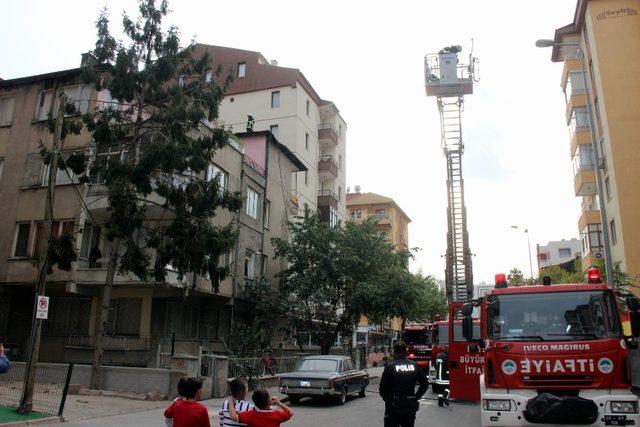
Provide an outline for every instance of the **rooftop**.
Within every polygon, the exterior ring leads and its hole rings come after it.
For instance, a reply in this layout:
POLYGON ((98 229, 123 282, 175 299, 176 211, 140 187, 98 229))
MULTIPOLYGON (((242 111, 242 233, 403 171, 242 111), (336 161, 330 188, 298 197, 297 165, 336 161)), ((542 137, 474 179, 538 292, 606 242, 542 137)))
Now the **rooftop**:
POLYGON ((346 195, 347 207, 365 205, 388 204, 392 205, 401 212, 404 217, 410 222, 412 221, 408 216, 392 198, 374 193, 368 192, 364 193, 347 193, 346 195))

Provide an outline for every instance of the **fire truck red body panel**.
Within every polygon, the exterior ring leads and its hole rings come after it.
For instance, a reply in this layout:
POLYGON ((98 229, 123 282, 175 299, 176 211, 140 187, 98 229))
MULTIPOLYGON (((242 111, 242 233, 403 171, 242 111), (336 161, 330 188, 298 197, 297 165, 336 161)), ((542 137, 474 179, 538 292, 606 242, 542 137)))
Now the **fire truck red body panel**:
POLYGON ((482 426, 549 426, 557 423, 544 418, 558 416, 528 412, 528 406, 543 394, 566 397, 566 414, 572 414, 572 395, 593 403, 593 407, 597 409, 597 419, 591 425, 597 426, 614 425, 640 425, 638 398, 630 392, 631 380, 626 343, 621 324, 619 302, 608 285, 598 283, 564 285, 504 287, 489 291, 480 303, 482 327, 480 336, 473 336, 484 350, 484 372, 480 380, 482 426), (621 412, 620 407, 625 407, 629 412, 621 412))

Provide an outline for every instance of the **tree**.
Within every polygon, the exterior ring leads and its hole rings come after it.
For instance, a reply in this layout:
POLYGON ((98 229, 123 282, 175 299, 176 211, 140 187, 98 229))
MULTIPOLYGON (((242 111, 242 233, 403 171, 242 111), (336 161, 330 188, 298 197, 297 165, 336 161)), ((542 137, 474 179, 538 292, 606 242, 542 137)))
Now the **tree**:
POLYGON ((252 356, 260 349, 268 348, 283 325, 283 319, 289 307, 285 298, 282 297, 280 290, 273 286, 265 279, 247 283, 244 288, 242 298, 236 301, 233 328, 230 346, 233 353, 237 355, 252 356))
MULTIPOLYGON (((215 285, 227 274, 227 269, 217 265, 219 256, 230 251, 236 241, 237 231, 233 225, 216 226, 211 221, 219 207, 236 213, 241 205, 240 195, 227 192, 217 178, 208 180, 201 178, 215 151, 228 143, 230 132, 215 125, 219 104, 229 81, 220 84, 212 77, 209 56, 192 59, 193 43, 185 48, 180 47, 178 28, 163 29, 162 22, 168 11, 167 1, 139 0, 139 18, 134 21, 125 14, 122 22, 129 44, 118 42, 110 35, 107 10, 102 11, 96 24, 98 36, 93 54, 100 66, 87 67, 83 76, 99 90, 107 90, 113 101, 97 111, 86 115, 84 121, 95 142, 97 151, 116 152, 108 157, 96 158, 90 168, 90 179, 106 185, 109 217, 104 225, 109 248, 109 259, 97 331, 91 382, 92 389, 100 386, 104 334, 107 326, 111 291, 116 270, 122 273, 131 272, 145 281, 151 268, 155 282, 165 282, 165 267, 170 264, 178 272, 179 280, 189 273, 208 275, 215 285), (144 221, 151 206, 166 213, 153 226, 144 221), (154 191, 164 202, 152 202, 148 197, 154 191), (156 251, 153 266, 147 248, 156 251)), ((70 160, 81 164, 86 160, 79 155, 70 160)), ((214 73, 219 78, 221 68, 214 73)))
POLYGON ((445 315, 448 311, 445 292, 440 289, 435 278, 431 276, 424 276, 420 271, 419 273, 410 275, 410 285, 416 287, 417 291, 417 297, 414 305, 407 315, 406 320, 419 322, 426 320, 433 320, 436 314, 445 315))
POLYGON ((580 270, 578 265, 580 261, 578 260, 574 260, 569 268, 566 269, 558 265, 551 266, 542 268, 538 281, 542 284, 542 279, 545 275, 551 278, 551 283, 557 284, 572 283, 580 283, 585 281, 585 275, 580 270))
POLYGON ((415 288, 408 286, 409 274, 407 268, 410 253, 406 251, 395 251, 393 246, 380 236, 372 220, 361 223, 346 222, 345 227, 331 225, 321 222, 317 214, 305 210, 304 216, 289 224, 291 239, 287 240, 277 238, 272 240, 276 250, 276 257, 285 259, 290 267, 278 274, 282 282, 283 293, 290 305, 289 316, 298 332, 309 332, 320 345, 321 353, 327 354, 339 335, 347 336, 352 333, 361 316, 365 315, 374 323, 393 317, 406 316, 411 308, 416 296, 415 288))
POLYGON ((524 275, 520 269, 516 268, 512 268, 509 273, 507 279, 508 277, 508 282, 513 285, 521 285, 525 283, 524 275))

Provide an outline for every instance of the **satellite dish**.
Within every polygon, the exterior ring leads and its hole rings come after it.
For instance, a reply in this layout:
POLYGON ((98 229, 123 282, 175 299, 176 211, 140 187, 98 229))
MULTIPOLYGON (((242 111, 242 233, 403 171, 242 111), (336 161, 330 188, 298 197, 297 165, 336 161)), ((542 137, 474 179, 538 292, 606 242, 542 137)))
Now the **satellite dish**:
POLYGON ((354 189, 356 193, 360 193, 361 189, 361 186, 360 185, 356 185, 354 188, 354 189))

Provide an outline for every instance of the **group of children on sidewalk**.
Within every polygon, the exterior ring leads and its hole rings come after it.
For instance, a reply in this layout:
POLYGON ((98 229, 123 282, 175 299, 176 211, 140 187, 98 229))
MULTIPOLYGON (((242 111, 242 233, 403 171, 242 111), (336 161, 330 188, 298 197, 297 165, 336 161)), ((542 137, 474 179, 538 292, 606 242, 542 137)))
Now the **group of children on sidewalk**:
MULTIPOLYGON (((240 379, 233 379, 230 384, 231 396, 224 401, 219 412, 220 418, 220 426, 277 427, 293 417, 293 411, 276 397, 271 397, 266 389, 258 389, 252 395, 253 405, 246 400, 248 389, 247 384, 240 379), (276 405, 279 409, 270 409, 276 405)), ((169 427, 211 427, 207 408, 198 402, 201 398, 202 388, 202 381, 197 378, 180 378, 178 386, 178 396, 165 411, 164 415, 169 427)))

